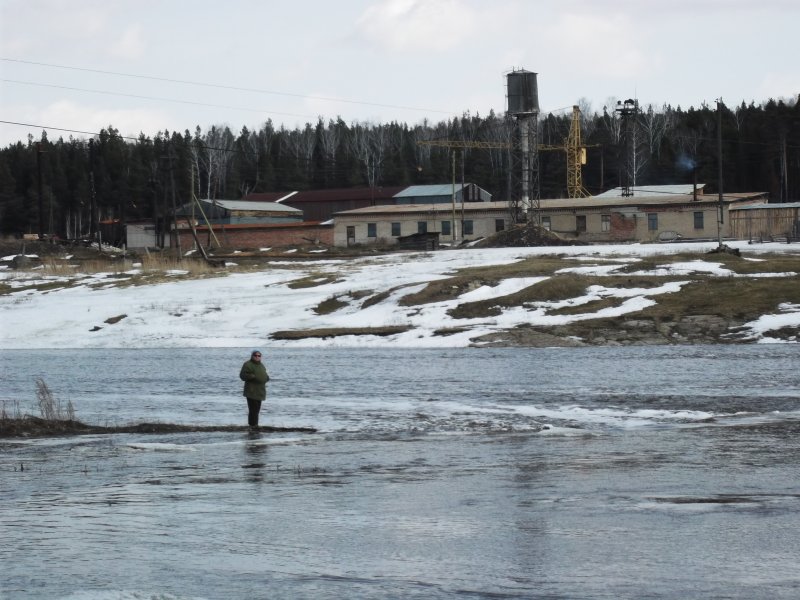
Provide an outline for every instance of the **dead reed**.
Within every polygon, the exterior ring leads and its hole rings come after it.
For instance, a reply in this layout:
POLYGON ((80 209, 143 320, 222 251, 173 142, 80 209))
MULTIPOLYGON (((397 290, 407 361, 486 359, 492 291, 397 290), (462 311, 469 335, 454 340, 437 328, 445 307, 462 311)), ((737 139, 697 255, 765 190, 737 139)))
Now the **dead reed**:
POLYGON ((47 421, 74 421, 75 417, 74 407, 69 399, 64 407, 58 399, 57 399, 42 378, 37 378, 36 383, 36 394, 41 417, 47 421))

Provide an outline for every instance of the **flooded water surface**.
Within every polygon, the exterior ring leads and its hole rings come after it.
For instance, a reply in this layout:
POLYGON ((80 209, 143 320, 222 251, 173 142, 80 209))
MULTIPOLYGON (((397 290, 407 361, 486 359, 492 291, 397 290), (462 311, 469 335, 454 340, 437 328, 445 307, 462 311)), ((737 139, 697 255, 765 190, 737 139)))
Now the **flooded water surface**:
MULTIPOLYGON (((318 433, 245 434, 236 433, 126 434, 0 441, 0 599, 433 598, 797 598, 800 594, 800 377, 797 345, 702 347, 442 350, 264 349, 271 379, 261 424, 317 427, 318 433)), ((35 379, 41 376, 61 402, 71 401, 80 420, 101 426, 151 421, 203 425, 246 423, 246 408, 237 374, 250 349, 0 351, 0 398, 9 410, 17 400, 23 412, 36 412, 35 379)))

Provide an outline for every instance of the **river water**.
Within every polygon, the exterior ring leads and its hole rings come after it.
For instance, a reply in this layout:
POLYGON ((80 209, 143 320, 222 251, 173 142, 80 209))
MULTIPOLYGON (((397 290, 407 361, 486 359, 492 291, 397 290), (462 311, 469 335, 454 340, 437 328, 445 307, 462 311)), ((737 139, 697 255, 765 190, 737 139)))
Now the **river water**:
MULTIPOLYGON (((736 346, 441 350, 263 349, 272 378, 261 424, 317 427, 317 434, 192 433, 161 435, 105 435, 33 440, 0 440, 0 599, 434 598, 800 598, 800 376, 797 345, 736 346)), ((60 402, 72 401, 80 421, 103 425, 153 421, 189 424, 245 424, 246 413, 237 374, 250 349, 131 350, 0 351, 0 402, 35 414, 35 378, 42 377, 60 402)))

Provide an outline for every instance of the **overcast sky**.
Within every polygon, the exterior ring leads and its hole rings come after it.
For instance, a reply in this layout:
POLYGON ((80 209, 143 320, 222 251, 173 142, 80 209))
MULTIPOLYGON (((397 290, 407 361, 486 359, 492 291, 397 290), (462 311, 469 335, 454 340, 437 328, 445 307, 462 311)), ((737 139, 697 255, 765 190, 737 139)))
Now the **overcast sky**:
MULTIPOLYGON (((721 97, 728 105, 794 97, 800 92, 800 65, 793 45, 800 22, 800 0, 356 0, 320 1, 302 0, 0 0, 0 120, 37 125, 32 127, 0 123, 0 145, 41 135, 41 126, 93 132, 111 124, 125 136, 227 124, 237 133, 243 126, 258 127, 268 118, 289 128, 339 116, 347 122, 436 121, 467 113, 505 112, 505 73, 522 68, 537 72, 542 112, 562 110, 585 98, 597 112, 613 99, 638 98, 642 104, 697 106, 721 97)), ((50 139, 70 133, 50 130, 50 139)))

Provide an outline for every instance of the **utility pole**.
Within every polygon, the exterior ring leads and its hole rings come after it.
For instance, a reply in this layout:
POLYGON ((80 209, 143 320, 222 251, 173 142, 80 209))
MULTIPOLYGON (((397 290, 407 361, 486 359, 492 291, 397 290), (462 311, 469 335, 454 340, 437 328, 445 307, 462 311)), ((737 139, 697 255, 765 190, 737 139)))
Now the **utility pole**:
POLYGON ((718 160, 718 247, 722 250, 722 229, 724 221, 723 194, 723 174, 722 167, 723 163, 722 152, 722 98, 716 100, 717 110, 717 138, 718 160))
POLYGON ((90 195, 90 228, 89 235, 90 239, 95 239, 97 231, 95 213, 96 215, 96 196, 95 189, 94 166, 94 139, 89 139, 89 155, 90 169, 89 173, 90 195))
POLYGON ((41 142, 36 142, 37 156, 38 203, 38 219, 39 223, 38 236, 39 240, 44 240, 44 219, 43 196, 42 173, 42 155, 41 142))
POLYGON ((159 223, 158 198, 157 181, 155 175, 151 175, 150 182, 152 194, 152 213, 156 246, 163 249, 163 236, 162 227, 159 223))
POLYGON ((454 245, 456 238, 456 168, 456 150, 454 148, 452 154, 452 211, 451 234, 451 241, 454 245))
POLYGON ((787 153, 787 141, 786 132, 784 129, 781 133, 781 153, 780 166, 781 170, 780 177, 781 185, 780 202, 788 202, 788 176, 787 153))
POLYGON ((178 252, 178 258, 181 259, 180 240, 180 234, 177 225, 177 217, 176 194, 174 176, 174 167, 173 162, 175 157, 172 154, 172 152, 170 148, 169 161, 169 166, 171 190, 172 210, 172 226, 175 237, 175 246, 178 252))
POLYGON ((461 218, 460 222, 461 230, 461 239, 464 240, 464 231, 465 209, 466 196, 465 185, 465 153, 462 148, 461 155, 461 178, 462 188, 461 209, 461 218))

